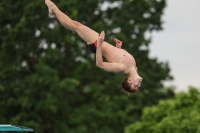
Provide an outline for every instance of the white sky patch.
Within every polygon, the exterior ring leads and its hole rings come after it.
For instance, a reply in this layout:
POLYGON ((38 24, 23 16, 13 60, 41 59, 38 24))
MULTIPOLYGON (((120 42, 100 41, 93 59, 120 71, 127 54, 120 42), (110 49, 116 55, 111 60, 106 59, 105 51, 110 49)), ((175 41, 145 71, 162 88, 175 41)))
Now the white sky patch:
POLYGON ((52 43, 51 46, 52 49, 55 49, 56 48, 56 44, 54 43, 52 43))
POLYGON ((40 36, 41 32, 40 30, 36 30, 35 32, 35 36, 38 37, 40 36))
POLYGON ((143 16, 144 18, 148 18, 152 16, 151 15, 150 13, 144 13, 143 16))
POLYGON ((51 29, 54 29, 55 27, 55 25, 51 23, 47 26, 51 29))
POLYGON ((26 67, 27 66, 27 62, 26 61, 22 61, 22 65, 21 63, 22 67, 26 67))
POLYGON ((121 30, 121 28, 119 27, 114 29, 111 31, 114 33, 119 33, 121 30))
POLYGON ((111 3, 107 1, 103 2, 105 3, 99 4, 99 6, 102 11, 106 11, 108 8, 112 8, 121 7, 121 6, 123 2, 121 1, 116 1, 112 3, 111 3))
POLYGON ((84 62, 86 60, 82 57, 79 56, 75 58, 75 61, 78 62, 84 62))
POLYGON ((39 43, 39 48, 47 49, 48 47, 48 45, 45 40, 42 40, 40 44, 39 43))
POLYGON ((168 85, 173 85, 177 88, 176 92, 183 91, 187 91, 188 87, 192 86, 200 88, 200 39, 199 35, 200 29, 200 15, 197 14, 200 12, 200 0, 167 0, 167 7, 164 13, 163 19, 165 23, 163 24, 164 30, 160 32, 153 33, 152 37, 152 42, 150 46, 150 57, 157 57, 161 61, 168 61, 171 69, 171 74, 175 77, 174 81, 166 83, 168 85))
POLYGON ((148 50, 147 46, 143 45, 142 44, 139 48, 139 50, 148 50))

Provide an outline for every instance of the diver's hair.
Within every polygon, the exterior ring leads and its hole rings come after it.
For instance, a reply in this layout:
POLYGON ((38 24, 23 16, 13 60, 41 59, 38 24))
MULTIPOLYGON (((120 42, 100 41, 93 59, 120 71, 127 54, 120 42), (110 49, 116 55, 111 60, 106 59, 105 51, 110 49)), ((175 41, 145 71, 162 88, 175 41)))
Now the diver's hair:
POLYGON ((138 90, 138 89, 131 90, 131 89, 127 80, 128 80, 128 77, 124 79, 121 84, 122 90, 123 92, 129 96, 132 94, 137 94, 138 90))

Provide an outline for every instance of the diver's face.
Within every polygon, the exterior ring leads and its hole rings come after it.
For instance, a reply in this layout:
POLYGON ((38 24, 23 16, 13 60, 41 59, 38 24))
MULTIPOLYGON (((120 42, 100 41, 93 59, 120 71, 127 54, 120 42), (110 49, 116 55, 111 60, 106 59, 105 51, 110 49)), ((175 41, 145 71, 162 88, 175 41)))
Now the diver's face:
POLYGON ((141 85, 142 79, 143 78, 139 77, 136 79, 129 79, 128 82, 131 90, 133 90, 138 89, 141 85))

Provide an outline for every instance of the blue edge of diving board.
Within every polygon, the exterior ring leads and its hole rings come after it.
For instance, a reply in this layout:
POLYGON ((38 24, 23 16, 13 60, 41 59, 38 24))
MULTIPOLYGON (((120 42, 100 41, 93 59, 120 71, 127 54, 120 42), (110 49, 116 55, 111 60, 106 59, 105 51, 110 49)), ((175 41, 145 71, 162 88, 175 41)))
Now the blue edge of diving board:
POLYGON ((14 125, 8 124, 0 124, 0 131, 33 131, 33 129, 31 128, 29 128, 21 126, 14 125))

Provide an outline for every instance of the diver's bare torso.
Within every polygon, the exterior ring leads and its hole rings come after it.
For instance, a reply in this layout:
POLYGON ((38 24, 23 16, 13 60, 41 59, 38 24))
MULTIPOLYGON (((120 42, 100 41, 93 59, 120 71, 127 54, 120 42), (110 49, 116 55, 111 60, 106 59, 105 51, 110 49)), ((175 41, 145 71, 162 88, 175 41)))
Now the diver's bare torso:
MULTIPOLYGON (((106 59, 108 62, 113 63, 120 63, 124 65, 125 66, 125 70, 122 72, 119 73, 126 73, 125 71, 132 67, 135 67, 136 69, 136 64, 135 60, 131 54, 130 54, 126 51, 124 49, 118 48, 110 44, 105 41, 102 44, 102 54, 106 59)), ((87 44, 91 44, 95 42, 99 36, 100 34, 93 30, 79 23, 76 24, 80 25, 76 31, 79 35, 87 44)))
MULTIPOLYGON (((135 67, 136 69, 136 63, 134 57, 126 51, 124 49, 118 48, 104 41, 102 45, 102 53, 104 57, 105 57, 108 62, 113 63, 119 63, 123 64, 126 68, 125 71, 129 69, 131 67, 135 67)), ((126 72, 122 72, 120 73, 124 73, 126 72)))

